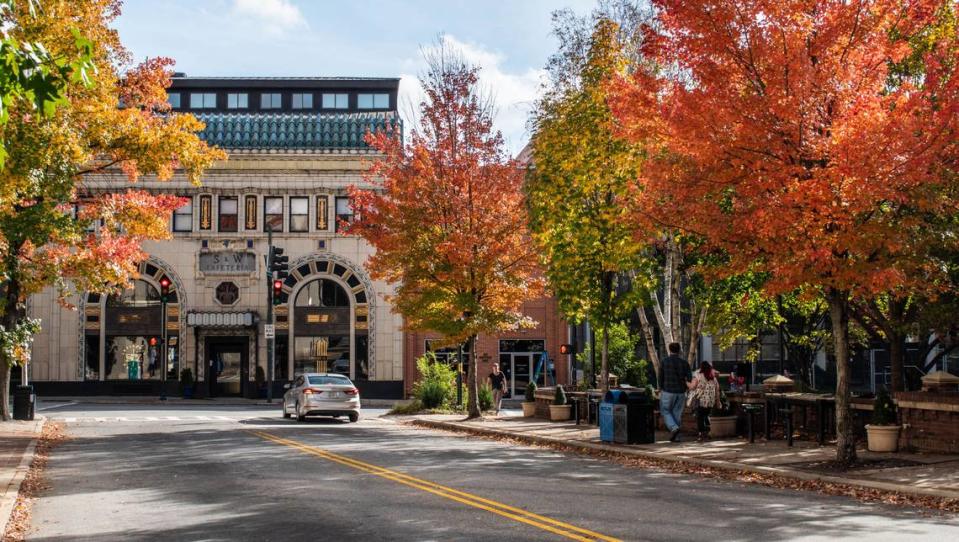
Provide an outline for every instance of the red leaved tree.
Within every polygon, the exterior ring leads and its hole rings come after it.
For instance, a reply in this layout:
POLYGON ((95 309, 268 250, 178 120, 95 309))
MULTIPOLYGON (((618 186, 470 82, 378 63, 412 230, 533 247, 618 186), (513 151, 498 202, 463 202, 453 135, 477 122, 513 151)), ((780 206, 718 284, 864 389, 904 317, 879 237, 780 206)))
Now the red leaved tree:
POLYGON ((469 340, 469 417, 480 417, 478 371, 474 338, 481 333, 493 333, 532 324, 518 312, 523 301, 541 294, 542 282, 537 272, 536 257, 526 231, 526 214, 522 190, 523 170, 505 154, 502 136, 492 128, 492 105, 478 88, 478 68, 466 64, 460 56, 442 47, 427 56, 429 69, 421 81, 426 97, 420 105, 419 130, 413 130, 406 146, 397 130, 369 134, 366 141, 384 156, 372 162, 366 180, 369 185, 349 188, 357 219, 348 230, 365 238, 377 250, 365 264, 373 276, 397 285, 393 309, 404 317, 406 329, 439 331, 451 343, 469 340))
POLYGON ((845 465, 855 460, 855 444, 849 409, 849 370, 848 311, 850 300, 900 289, 927 289, 938 271, 915 246, 917 233, 923 231, 926 217, 956 212, 952 199, 943 196, 955 154, 957 80, 953 68, 955 36, 945 36, 920 56, 925 65, 923 79, 899 80, 890 77, 890 68, 913 52, 908 39, 934 23, 937 11, 956 8, 947 2, 887 0, 826 1, 656 0, 663 32, 651 53, 673 69, 674 78, 652 82, 641 73, 631 82, 620 82, 616 110, 629 136, 662 142, 662 152, 644 169, 643 196, 652 218, 700 234, 730 255, 729 273, 756 269, 770 274, 770 294, 810 285, 824 291, 830 305, 837 367, 837 460, 845 465), (652 116, 665 120, 661 125, 648 122, 652 116))

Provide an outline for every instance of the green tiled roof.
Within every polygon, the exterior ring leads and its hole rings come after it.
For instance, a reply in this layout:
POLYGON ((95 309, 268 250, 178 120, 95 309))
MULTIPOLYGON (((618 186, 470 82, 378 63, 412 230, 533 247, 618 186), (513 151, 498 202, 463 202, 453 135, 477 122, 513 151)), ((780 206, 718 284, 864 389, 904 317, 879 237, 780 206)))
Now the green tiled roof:
POLYGON ((323 113, 194 113, 196 117, 205 123, 207 127, 198 135, 209 143, 225 149, 267 149, 312 150, 335 149, 368 149, 363 137, 367 132, 385 129, 394 125, 402 130, 402 123, 393 113, 385 112, 335 114, 323 113))

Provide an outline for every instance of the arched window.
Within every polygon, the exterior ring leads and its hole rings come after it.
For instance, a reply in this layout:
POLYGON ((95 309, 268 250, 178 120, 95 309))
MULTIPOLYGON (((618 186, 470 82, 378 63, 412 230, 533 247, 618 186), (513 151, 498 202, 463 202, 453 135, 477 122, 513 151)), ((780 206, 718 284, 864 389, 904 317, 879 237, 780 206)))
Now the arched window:
POLYGON ((316 279, 301 288, 296 297, 295 304, 296 307, 305 307, 348 308, 350 304, 349 294, 340 285, 333 281, 321 279, 316 279))

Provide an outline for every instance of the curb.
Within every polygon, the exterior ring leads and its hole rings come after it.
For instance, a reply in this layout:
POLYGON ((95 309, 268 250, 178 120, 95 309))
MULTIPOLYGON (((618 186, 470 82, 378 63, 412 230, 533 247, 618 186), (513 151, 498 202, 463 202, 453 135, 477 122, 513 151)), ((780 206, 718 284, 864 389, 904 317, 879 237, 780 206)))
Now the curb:
POLYGON ((603 451, 679 464, 706 467, 732 472, 747 472, 785 477, 803 481, 816 481, 897 493, 922 497, 933 497, 945 499, 959 499, 959 492, 903 486, 891 483, 816 474, 789 468, 760 466, 726 462, 717 460, 682 457, 664 453, 617 447, 598 443, 570 441, 558 438, 532 435, 522 435, 499 429, 481 428, 454 422, 447 422, 431 420, 413 419, 404 423, 416 426, 484 436, 506 437, 530 444, 553 446, 560 445, 580 451, 603 451))
MULTIPOLYGON (((176 406, 186 407, 191 406, 207 407, 214 406, 241 406, 254 407, 269 406, 278 407, 282 398, 276 396, 271 404, 263 400, 212 400, 195 399, 185 400, 179 399, 163 401, 156 399, 144 400, 116 398, 92 399, 87 400, 74 398, 66 399, 54 399, 48 398, 43 402, 45 407, 54 406, 49 403, 70 402, 77 404, 122 405, 143 405, 176 406)), ((393 408, 399 402, 409 402, 405 400, 377 399, 361 399, 361 407, 378 408, 393 408)))
POLYGON ((43 426, 46 421, 46 417, 40 416, 35 420, 35 436, 27 446, 22 456, 19 464, 14 471, 14 475, 0 494, 0 537, 4 534, 14 511, 14 508, 18 499, 20 487, 30 469, 39 437, 42 432, 43 426))

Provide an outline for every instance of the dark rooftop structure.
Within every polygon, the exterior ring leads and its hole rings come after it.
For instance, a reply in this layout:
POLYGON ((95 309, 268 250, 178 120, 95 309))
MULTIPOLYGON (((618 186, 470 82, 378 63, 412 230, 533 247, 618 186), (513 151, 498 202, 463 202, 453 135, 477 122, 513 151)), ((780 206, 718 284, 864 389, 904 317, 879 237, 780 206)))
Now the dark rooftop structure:
POLYGON ((367 149, 364 139, 366 132, 381 129, 402 128, 396 110, 399 78, 295 77, 190 77, 175 73, 168 94, 173 111, 191 113, 207 124, 200 136, 210 143, 226 149, 265 149, 313 151, 347 149, 367 149))

